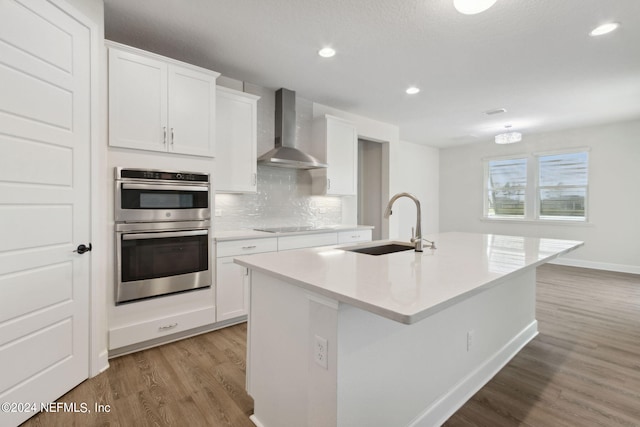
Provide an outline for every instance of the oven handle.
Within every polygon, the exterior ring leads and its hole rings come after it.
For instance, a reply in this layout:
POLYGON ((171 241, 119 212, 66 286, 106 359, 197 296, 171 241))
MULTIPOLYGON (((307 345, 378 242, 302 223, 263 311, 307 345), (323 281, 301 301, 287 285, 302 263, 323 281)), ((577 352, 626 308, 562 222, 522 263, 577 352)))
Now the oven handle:
POLYGON ((160 238, 183 237, 203 235, 206 235, 210 232, 207 230, 192 230, 188 231, 164 232, 135 233, 131 233, 123 234, 122 237, 123 240, 138 240, 160 238))
POLYGON ((169 184, 165 185, 149 184, 144 184, 122 183, 122 189, 143 190, 178 191, 199 191, 204 192, 209 191, 208 186, 196 185, 177 185, 169 184))

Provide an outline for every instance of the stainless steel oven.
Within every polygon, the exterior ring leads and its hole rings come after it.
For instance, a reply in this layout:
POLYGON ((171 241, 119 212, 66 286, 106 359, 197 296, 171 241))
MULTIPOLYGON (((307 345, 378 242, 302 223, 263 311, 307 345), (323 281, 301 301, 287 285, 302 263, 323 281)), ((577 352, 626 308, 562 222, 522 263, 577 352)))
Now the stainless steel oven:
POLYGON ((116 245, 117 271, 116 304, 162 295, 208 287, 212 285, 212 276, 210 266, 210 221, 189 221, 146 223, 116 223, 116 245))
POLYGON ((209 175, 200 173, 138 169, 116 167, 115 172, 115 222, 145 222, 210 220, 210 184, 209 175))

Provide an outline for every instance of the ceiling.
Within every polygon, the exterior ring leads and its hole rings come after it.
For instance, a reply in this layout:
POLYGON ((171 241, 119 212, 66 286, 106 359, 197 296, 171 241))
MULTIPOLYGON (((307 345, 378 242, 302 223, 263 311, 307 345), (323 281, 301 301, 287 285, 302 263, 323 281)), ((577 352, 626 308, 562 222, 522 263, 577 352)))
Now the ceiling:
POLYGON ((399 126, 401 140, 441 147, 487 141, 509 124, 525 138, 530 134, 640 118, 640 0, 498 0, 492 8, 478 15, 458 14, 450 0, 105 0, 105 38, 219 71, 225 76, 273 89, 284 87, 295 91, 302 98, 399 126), (595 26, 608 21, 621 22, 619 30, 600 37, 587 35, 595 26), (334 58, 322 59, 316 52, 326 45, 338 51, 334 58), (413 84, 422 90, 416 95, 407 95, 404 90, 413 84), (488 116, 484 112, 505 107, 506 113, 488 116))

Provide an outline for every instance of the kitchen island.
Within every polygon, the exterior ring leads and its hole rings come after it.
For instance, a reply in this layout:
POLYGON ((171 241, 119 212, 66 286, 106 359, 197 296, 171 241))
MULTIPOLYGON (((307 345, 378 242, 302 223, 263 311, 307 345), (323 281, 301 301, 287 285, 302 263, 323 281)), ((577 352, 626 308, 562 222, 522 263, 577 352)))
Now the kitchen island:
MULTIPOLYGON (((349 251, 353 247, 337 246, 261 254, 236 258, 235 262, 251 270, 247 371, 247 390, 254 400, 254 424, 264 427, 313 426, 439 426, 493 376, 538 333, 535 315, 535 267, 577 248, 583 242, 510 236, 463 233, 444 233, 425 237, 436 241, 437 249, 418 252, 410 250, 377 256, 349 251)), ((358 246, 371 246, 389 242, 374 242, 358 246)))

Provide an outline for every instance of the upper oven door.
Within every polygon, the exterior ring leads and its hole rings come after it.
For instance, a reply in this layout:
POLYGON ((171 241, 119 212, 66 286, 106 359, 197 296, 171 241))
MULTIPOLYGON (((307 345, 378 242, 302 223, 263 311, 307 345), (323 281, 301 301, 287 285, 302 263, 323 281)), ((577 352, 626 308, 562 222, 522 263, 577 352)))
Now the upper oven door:
POLYGON ((209 193, 209 184, 179 184, 171 183, 167 184, 156 182, 152 183, 130 182, 117 180, 115 196, 115 221, 120 222, 186 221, 210 220, 209 193))

